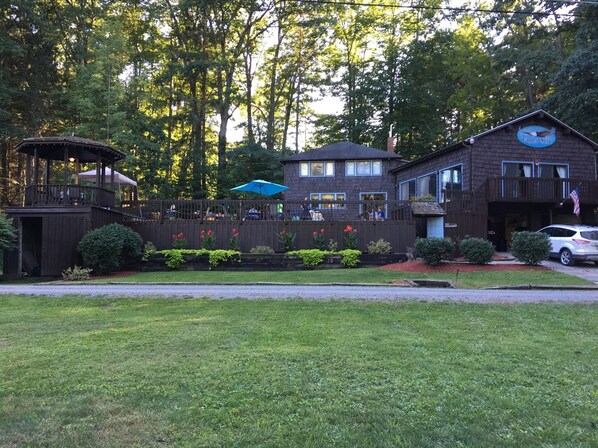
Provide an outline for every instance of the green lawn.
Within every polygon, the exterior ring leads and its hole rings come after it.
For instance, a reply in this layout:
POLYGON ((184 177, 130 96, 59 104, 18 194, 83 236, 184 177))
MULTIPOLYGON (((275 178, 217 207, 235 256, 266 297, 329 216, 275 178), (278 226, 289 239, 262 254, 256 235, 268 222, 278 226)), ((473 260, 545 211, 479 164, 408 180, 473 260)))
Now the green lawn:
POLYGON ((455 282, 459 288, 478 288, 509 285, 561 285, 565 286, 580 285, 592 285, 591 282, 572 276, 549 270, 541 271, 499 271, 464 273, 435 273, 431 274, 396 272, 374 268, 360 268, 358 269, 336 269, 318 270, 243 272, 239 271, 180 271, 136 273, 123 279, 100 279, 95 282, 118 281, 147 282, 169 282, 244 283, 267 282, 300 283, 369 283, 386 284, 407 279, 430 279, 449 280, 455 282))
POLYGON ((0 447, 133 447, 236 447, 598 447, 598 305, 499 305, 407 303, 395 304, 376 303, 276 301, 55 298, 0 296, 0 447))

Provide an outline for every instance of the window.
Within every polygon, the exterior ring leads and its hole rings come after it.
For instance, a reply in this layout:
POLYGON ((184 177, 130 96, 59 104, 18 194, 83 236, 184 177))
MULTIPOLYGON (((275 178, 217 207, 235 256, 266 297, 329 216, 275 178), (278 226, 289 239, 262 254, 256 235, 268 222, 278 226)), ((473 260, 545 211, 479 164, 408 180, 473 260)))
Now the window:
POLYGON ((437 177, 436 173, 432 173, 425 176, 417 177, 417 196, 420 197, 427 196, 429 195, 436 199, 437 195, 437 177))
POLYGON ((550 164, 545 164, 543 163, 539 165, 539 177, 544 178, 568 178, 568 165, 550 164))
POLYGON ((439 171, 440 181, 440 186, 441 202, 445 201, 444 200, 444 190, 451 190, 462 191, 463 187, 462 182, 462 165, 457 165, 459 166, 452 167, 439 171))
POLYGON ((386 219, 387 213, 387 209, 386 205, 387 195, 385 192, 369 192, 365 193, 360 193, 359 198, 361 202, 359 211, 361 219, 376 220, 382 220, 386 219))
POLYGON ((532 163, 512 162, 503 162, 503 175, 506 177, 532 177, 532 163))
POLYGON ((345 207, 344 200, 345 202, 346 197, 345 193, 311 193, 310 198, 313 208, 322 209, 344 209, 345 207), (320 201, 325 201, 329 203, 320 203, 320 201))
POLYGON ((313 161, 311 162, 301 162, 300 167, 300 176, 305 177, 334 177, 334 162, 330 161, 313 161))
POLYGON ((416 189, 416 182, 415 178, 405 182, 400 183, 399 188, 399 199, 407 201, 415 199, 416 189))
POLYGON ((531 178, 533 173, 533 164, 525 162, 503 162, 503 174, 504 178, 502 181, 502 196, 505 198, 527 198, 530 192, 529 184, 522 179, 517 178, 531 178))
POLYGON ((365 160, 363 161, 349 161, 345 162, 345 176, 378 176, 382 175, 382 162, 379 160, 365 160))

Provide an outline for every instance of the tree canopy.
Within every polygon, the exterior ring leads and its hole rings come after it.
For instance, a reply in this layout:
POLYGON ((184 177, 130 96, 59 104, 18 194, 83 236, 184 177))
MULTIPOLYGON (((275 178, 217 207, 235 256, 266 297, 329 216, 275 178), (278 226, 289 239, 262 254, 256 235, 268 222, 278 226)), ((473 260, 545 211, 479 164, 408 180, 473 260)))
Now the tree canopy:
POLYGON ((277 161, 281 156, 343 139, 384 149, 391 124, 396 138, 396 151, 410 160, 541 106, 592 139, 598 139, 598 46, 598 6, 583 1, 572 6, 551 0, 496 0, 492 3, 468 3, 461 7, 438 0, 368 2, 271 0, 95 0, 80 2, 69 0, 8 0, 0 2, 0 203, 14 204, 21 192, 25 163, 13 149, 22 137, 48 135, 74 135, 110 143, 128 155, 121 170, 138 181, 143 198, 200 198, 228 196, 230 187, 259 176, 280 182, 283 168, 277 161), (335 97, 343 104, 338 114, 319 109, 315 101, 335 97))

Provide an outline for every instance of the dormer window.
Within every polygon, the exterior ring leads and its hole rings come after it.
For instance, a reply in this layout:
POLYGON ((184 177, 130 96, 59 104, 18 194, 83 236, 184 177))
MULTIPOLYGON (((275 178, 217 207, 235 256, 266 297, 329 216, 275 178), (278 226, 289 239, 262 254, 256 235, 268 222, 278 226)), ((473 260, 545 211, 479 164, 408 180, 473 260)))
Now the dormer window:
POLYGON ((359 160, 357 161, 345 161, 345 176, 382 176, 382 164, 381 160, 359 160))
POLYGON ((312 161, 310 162, 301 162, 300 167, 300 177, 334 177, 334 161, 312 161))

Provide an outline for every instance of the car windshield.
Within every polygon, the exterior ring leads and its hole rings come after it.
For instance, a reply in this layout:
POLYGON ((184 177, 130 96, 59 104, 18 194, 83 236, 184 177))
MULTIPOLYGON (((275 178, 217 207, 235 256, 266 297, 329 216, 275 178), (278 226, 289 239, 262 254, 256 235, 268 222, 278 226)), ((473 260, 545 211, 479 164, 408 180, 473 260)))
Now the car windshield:
POLYGON ((583 238, 590 240, 594 240, 598 241, 598 230, 593 230, 589 231, 581 231, 580 234, 583 238))

